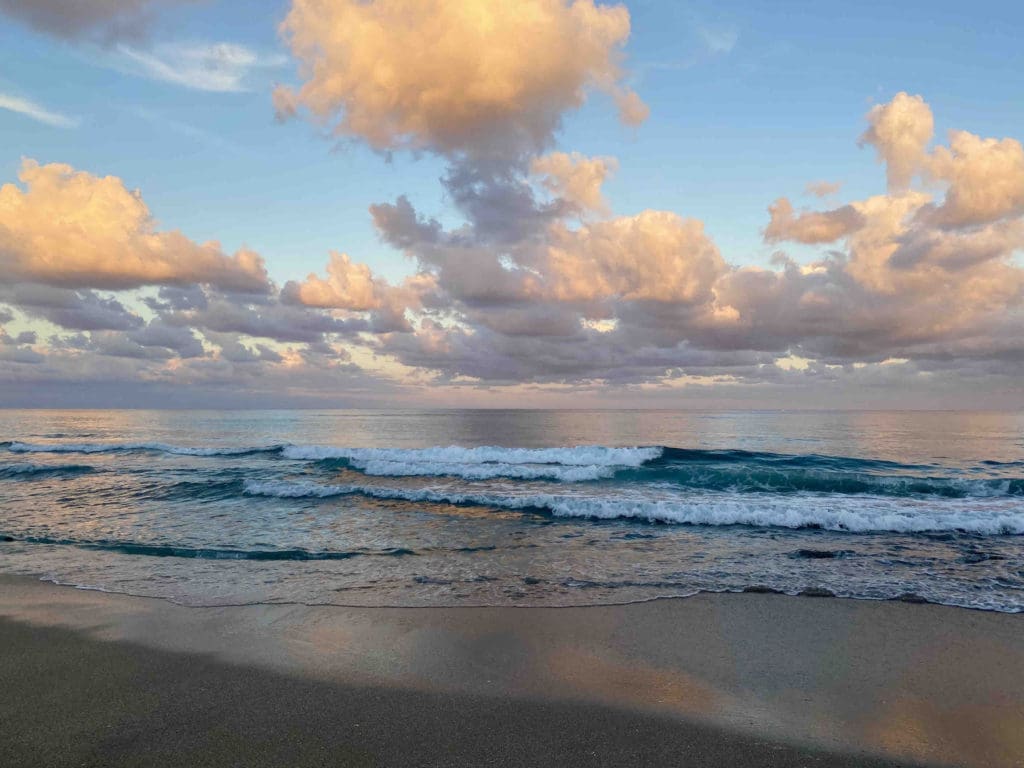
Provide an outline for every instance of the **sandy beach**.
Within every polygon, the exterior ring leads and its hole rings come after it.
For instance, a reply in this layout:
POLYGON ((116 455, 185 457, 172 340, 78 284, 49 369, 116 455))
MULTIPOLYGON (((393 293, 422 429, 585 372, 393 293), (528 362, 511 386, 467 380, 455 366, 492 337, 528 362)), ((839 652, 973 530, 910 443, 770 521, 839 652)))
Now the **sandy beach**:
POLYGON ((937 606, 752 594, 709 595, 620 606, 555 609, 482 608, 378 609, 284 605, 190 608, 163 601, 61 587, 27 578, 0 579, 0 662, 5 694, 0 700, 5 766, 77 765, 921 765, 1016 766, 1024 756, 1024 617, 937 606))

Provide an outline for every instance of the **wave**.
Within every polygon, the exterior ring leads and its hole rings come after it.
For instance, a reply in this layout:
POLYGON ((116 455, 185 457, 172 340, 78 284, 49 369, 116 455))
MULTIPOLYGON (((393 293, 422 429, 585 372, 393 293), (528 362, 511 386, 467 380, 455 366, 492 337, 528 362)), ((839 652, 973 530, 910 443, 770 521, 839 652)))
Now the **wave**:
POLYGON ((782 499, 768 495, 743 497, 715 494, 684 498, 600 497, 576 495, 542 494, 507 495, 456 490, 395 488, 367 485, 324 485, 308 481, 247 481, 243 484, 246 495, 280 498, 325 498, 348 495, 357 495, 388 500, 491 507, 501 509, 545 512, 557 517, 609 520, 622 519, 659 523, 710 526, 747 526, 764 528, 817 529, 856 533, 889 532, 912 533, 955 532, 985 535, 1024 535, 1024 511, 949 500, 940 505, 891 500, 880 497, 851 497, 838 500, 807 495, 782 499))
POLYGON ((658 463, 666 464, 762 464, 767 466, 871 471, 888 470, 921 470, 935 465, 904 464, 887 460, 819 454, 792 454, 742 450, 743 449, 698 449, 662 447, 658 463))
POLYGON ((27 479, 53 475, 75 475, 89 473, 95 471, 93 467, 86 465, 71 464, 67 465, 50 465, 27 463, 0 465, 0 479, 27 479))
POLYGON ((369 476, 398 477, 454 477, 476 481, 502 478, 524 480, 551 480, 561 482, 584 482, 613 478, 616 473, 616 467, 607 465, 513 464, 504 462, 467 464, 438 462, 394 461, 379 459, 368 460, 348 459, 330 459, 323 462, 350 468, 369 476))
POLYGON ((865 494, 903 497, 934 496, 950 498, 1024 496, 1024 478, 1010 478, 937 477, 908 475, 886 475, 813 469, 736 466, 685 465, 679 464, 616 473, 615 480, 668 484, 697 489, 743 493, 770 493, 791 494, 805 492, 822 494, 853 495, 865 494))
POLYGON ((12 453, 70 453, 155 452, 198 457, 238 457, 262 455, 318 464, 322 470, 350 469, 371 477, 453 477, 468 481, 511 480, 580 483, 610 481, 620 484, 666 485, 697 490, 748 494, 771 493, 777 494, 874 495, 901 497, 942 497, 950 499, 1024 497, 1024 477, 1006 475, 1020 463, 985 461, 970 469, 957 471, 935 465, 907 464, 876 459, 810 454, 799 455, 737 450, 671 448, 662 446, 633 447, 583 446, 553 448, 528 448, 440 446, 425 448, 366 448, 305 445, 227 446, 179 446, 156 442, 92 443, 63 442, 31 443, 14 441, 0 444, 12 453))
POLYGON ((552 448, 510 448, 495 446, 468 447, 456 446, 402 449, 392 448, 356 448, 321 446, 292 446, 282 448, 282 456, 293 459, 316 460, 342 459, 359 462, 384 461, 398 464, 411 463, 420 464, 469 465, 493 464, 520 465, 605 466, 638 467, 661 456, 664 449, 660 447, 630 447, 584 446, 552 448))
POLYGON ((158 452, 178 455, 204 457, 223 456, 241 456, 279 452, 282 446, 278 445, 258 447, 198 447, 178 446, 157 442, 99 443, 28 443, 17 441, 8 441, 0 445, 12 453, 81 453, 86 454, 132 452, 158 452))
POLYGON ((81 540, 46 537, 0 535, 0 541, 58 546, 70 546, 80 549, 109 551, 115 553, 141 556, 228 560, 285 561, 311 561, 342 560, 363 556, 385 556, 389 557, 415 555, 413 551, 401 548, 378 550, 316 551, 299 548, 274 550, 249 550, 237 548, 198 547, 151 544, 103 540, 81 540))
POLYGON ((873 494, 891 496, 938 496, 950 498, 1024 496, 1024 478, 933 477, 910 474, 913 470, 935 469, 920 465, 905 465, 887 461, 815 455, 789 455, 741 451, 681 449, 659 447, 637 448, 586 447, 550 449, 465 448, 393 449, 334 448, 319 446, 286 446, 281 453, 287 458, 316 461, 326 468, 352 469, 369 476, 396 477, 453 477, 473 481, 503 478, 523 480, 549 480, 574 483, 614 479, 618 483, 670 484, 695 489, 741 493, 772 493, 873 494))

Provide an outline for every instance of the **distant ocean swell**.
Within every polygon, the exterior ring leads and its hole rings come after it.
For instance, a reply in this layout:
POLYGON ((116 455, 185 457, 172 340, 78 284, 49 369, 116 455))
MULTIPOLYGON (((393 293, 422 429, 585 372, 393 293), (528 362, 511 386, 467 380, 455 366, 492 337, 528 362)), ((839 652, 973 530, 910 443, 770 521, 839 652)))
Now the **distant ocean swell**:
POLYGON ((14 464, 0 465, 0 479, 29 479, 47 476, 62 475, 70 476, 89 473, 95 471, 92 466, 77 464, 51 465, 27 463, 16 463, 14 464))

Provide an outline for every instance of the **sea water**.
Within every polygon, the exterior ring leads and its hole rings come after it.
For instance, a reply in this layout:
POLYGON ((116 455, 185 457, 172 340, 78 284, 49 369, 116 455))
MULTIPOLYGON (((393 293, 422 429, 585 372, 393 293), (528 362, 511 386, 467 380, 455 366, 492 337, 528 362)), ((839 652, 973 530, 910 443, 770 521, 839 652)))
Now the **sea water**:
POLYGON ((55 582, 203 605, 272 602, 382 606, 481 605, 578 605, 625 602, 711 591, 772 590, 868 599, 905 599, 1008 612, 1024 611, 1024 414, 961 412, 513 411, 0 411, 0 572, 37 575, 55 582))

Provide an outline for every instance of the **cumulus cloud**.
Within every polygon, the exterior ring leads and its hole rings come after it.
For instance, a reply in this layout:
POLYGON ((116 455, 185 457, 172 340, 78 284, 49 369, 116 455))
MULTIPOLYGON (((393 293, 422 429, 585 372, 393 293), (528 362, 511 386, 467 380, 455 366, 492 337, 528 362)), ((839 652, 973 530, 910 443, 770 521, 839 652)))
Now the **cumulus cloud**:
MULTIPOLYGON (((368 325, 366 329, 375 333, 385 333, 412 330, 406 318, 406 310, 421 308, 424 297, 435 289, 435 281, 430 275, 422 274, 411 277, 398 286, 392 286, 385 279, 374 277, 368 265, 353 262, 347 254, 332 252, 328 262, 326 279, 310 273, 303 282, 288 281, 281 292, 281 299, 285 304, 355 313, 370 313, 364 318, 368 325)), ((352 326, 352 330, 361 330, 358 321, 352 326)))
POLYGON ((850 234, 862 226, 865 219, 854 206, 848 205, 829 211, 819 212, 810 211, 794 215, 794 210, 788 198, 779 198, 769 207, 770 221, 764 233, 766 242, 794 241, 809 244, 830 243, 850 234))
POLYGON ((323 279, 311 273, 303 283, 287 282, 281 294, 287 301, 313 307, 358 310, 367 310, 380 308, 383 302, 382 293, 385 289, 381 281, 373 277, 370 268, 364 264, 353 263, 347 254, 332 251, 327 267, 327 278, 323 279))
POLYGON ((895 191, 906 189, 915 175, 920 172, 924 164, 928 145, 934 135, 934 122, 931 110, 920 95, 912 96, 900 91, 889 103, 874 106, 867 115, 869 126, 861 137, 861 143, 875 146, 879 159, 886 163, 889 188, 895 191))
POLYGON ((564 226, 552 226, 547 254, 546 275, 550 284, 547 293, 558 301, 574 301, 613 298, 625 301, 653 301, 686 305, 709 302, 712 298, 710 287, 725 269, 725 264, 716 246, 705 234, 702 222, 694 219, 684 219, 671 212, 646 210, 635 216, 614 218, 571 229, 564 226))
POLYGON ((599 5, 590 0, 503 0, 491 3, 433 0, 411 3, 404 0, 294 0, 280 30, 299 62, 302 84, 297 88, 278 87, 274 97, 279 116, 291 116, 302 108, 338 136, 357 137, 379 150, 410 148, 477 155, 534 152, 549 145, 564 113, 584 103, 588 89, 597 88, 613 94, 626 124, 639 124, 647 114, 643 103, 623 84, 619 58, 631 28, 626 7, 599 5))
POLYGON ((582 212, 593 211, 606 214, 609 210, 608 205, 602 193, 602 187, 607 179, 617 168, 617 160, 609 157, 598 157, 590 158, 577 153, 553 152, 534 159, 530 167, 531 172, 541 178, 541 184, 553 194, 578 208, 582 212))
POLYGON ((198 244, 176 231, 159 231, 140 193, 130 191, 118 177, 98 177, 63 164, 40 165, 32 160, 24 160, 18 177, 25 187, 10 183, 0 187, 0 272, 6 281, 43 283, 65 287, 122 289, 148 285, 183 285, 207 283, 234 291, 267 291, 268 282, 262 257, 243 249, 229 256, 214 242, 198 244))
POLYGON ((865 387, 922 392, 922 383, 1011 393, 1024 369, 1024 272, 1018 258, 1024 246, 1024 209, 1020 197, 1020 143, 957 132, 932 149, 932 112, 922 98, 901 94, 868 114, 868 139, 887 163, 888 187, 879 194, 821 210, 795 210, 787 197, 771 203, 765 240, 819 248, 801 262, 780 250, 770 267, 731 264, 700 221, 666 210, 615 214, 601 193, 615 160, 517 149, 515 158, 483 156, 467 143, 452 154, 442 184, 456 215, 444 223, 419 213, 407 197, 371 206, 370 214, 383 242, 402 251, 414 266, 412 276, 393 284, 342 252, 331 252, 325 271, 275 287, 256 264, 158 232, 138 194, 120 184, 59 166, 19 186, 8 185, 0 194, 0 323, 42 320, 58 329, 45 345, 13 331, 0 333, 0 357, 26 364, 0 366, 0 393, 19 385, 37 391, 73 377, 85 382, 110 381, 111 375, 145 388, 174 383, 213 398, 230 390, 257 398, 275 391, 323 402, 340 390, 405 397, 424 382, 463 388, 525 387, 681 393, 687 387, 714 383, 755 398, 758 392, 855 393, 865 387), (46 230, 25 211, 61 224, 46 230), (137 255, 100 263, 100 252, 137 255))
POLYGON ((868 136, 889 164, 890 192, 823 211, 796 211, 784 197, 771 205, 766 240, 829 246, 816 260, 800 264, 781 254, 774 269, 728 265, 700 222, 665 211, 645 211, 629 217, 600 212, 574 225, 571 220, 583 207, 595 208, 604 172, 581 157, 556 153, 533 160, 531 168, 554 199, 542 202, 524 195, 513 208, 521 227, 500 242, 481 236, 476 209, 466 206, 467 226, 450 230, 416 213, 408 199, 372 208, 382 239, 400 248, 435 280, 436 305, 425 304, 414 333, 385 339, 380 347, 407 365, 437 370, 448 378, 470 377, 485 381, 620 382, 656 380, 677 375, 724 376, 733 381, 768 381, 780 375, 774 361, 797 353, 812 361, 805 371, 785 374, 830 377, 832 368, 881 364, 892 358, 911 360, 915 375, 960 354, 985 357, 993 369, 1024 359, 1024 351, 1016 337, 1023 325, 1024 272, 1013 259, 1023 245, 1014 144, 952 135, 950 146, 930 150, 932 112, 921 98, 901 94, 870 112, 868 136), (945 195, 909 187, 916 176, 945 183, 945 195), (1001 158, 996 183, 983 190, 973 182, 993 169, 993 152, 1001 158), (989 335, 1000 343, 981 343, 989 335))
POLYGON ((935 223, 942 227, 951 228, 988 223, 1006 218, 1024 216, 1024 146, 1015 139, 985 139, 964 131, 952 131, 948 147, 937 147, 928 164, 928 170, 933 177, 948 184, 948 190, 942 204, 931 214, 935 223))

